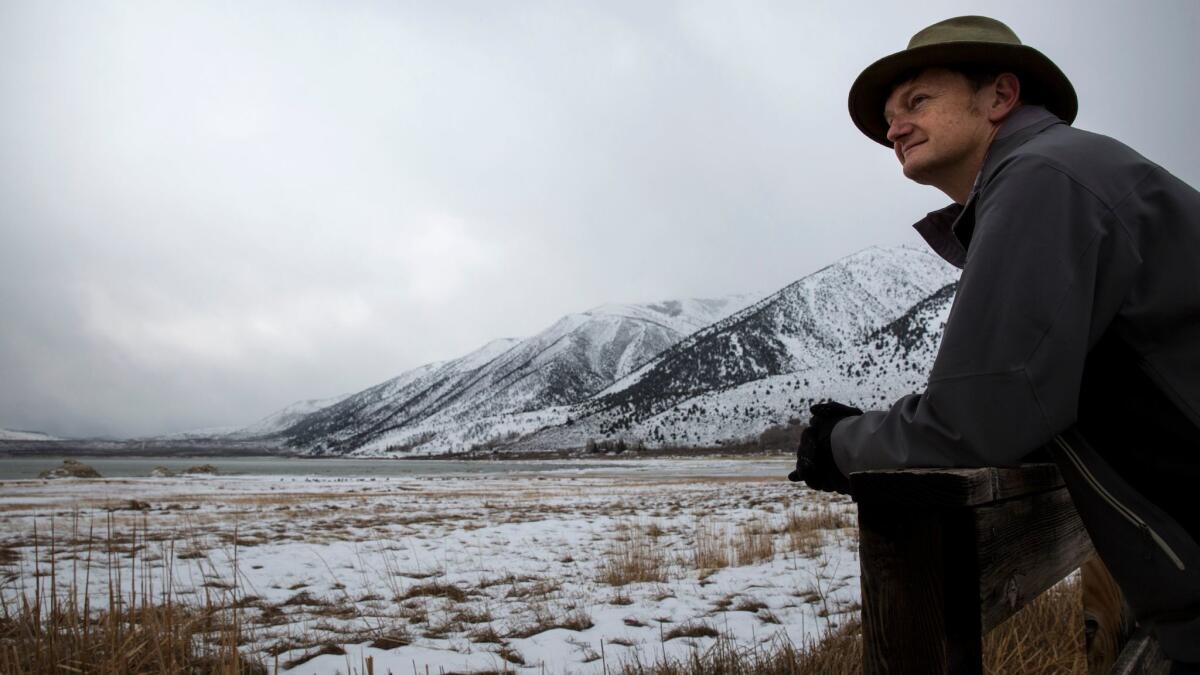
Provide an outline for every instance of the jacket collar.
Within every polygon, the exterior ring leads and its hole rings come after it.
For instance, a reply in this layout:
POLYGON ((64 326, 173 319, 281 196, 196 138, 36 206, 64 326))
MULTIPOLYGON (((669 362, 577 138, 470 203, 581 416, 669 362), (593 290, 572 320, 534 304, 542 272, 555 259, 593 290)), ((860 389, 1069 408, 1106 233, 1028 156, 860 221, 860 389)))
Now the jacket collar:
POLYGON ((965 204, 953 203, 946 207, 930 213, 913 226, 935 252, 949 263, 961 269, 965 266, 968 246, 975 226, 974 218, 976 198, 981 189, 991 178, 1001 163, 1018 147, 1049 127, 1064 122, 1043 107, 1034 105, 1023 105, 1004 122, 992 144, 965 204))

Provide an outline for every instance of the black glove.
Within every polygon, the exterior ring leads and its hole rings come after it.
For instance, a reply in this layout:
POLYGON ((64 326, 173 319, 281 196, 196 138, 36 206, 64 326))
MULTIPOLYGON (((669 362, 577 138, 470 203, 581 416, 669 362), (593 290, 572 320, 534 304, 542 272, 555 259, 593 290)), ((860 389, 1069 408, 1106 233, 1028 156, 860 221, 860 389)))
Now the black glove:
POLYGON ((861 415, 863 411, 857 408, 834 402, 815 404, 810 408, 811 418, 808 426, 802 434, 800 444, 797 450, 797 465, 795 470, 788 475, 788 479, 794 482, 803 480, 811 488, 823 491, 834 491, 849 495, 850 491, 849 480, 838 468, 833 458, 830 438, 833 429, 837 422, 847 417, 861 415))

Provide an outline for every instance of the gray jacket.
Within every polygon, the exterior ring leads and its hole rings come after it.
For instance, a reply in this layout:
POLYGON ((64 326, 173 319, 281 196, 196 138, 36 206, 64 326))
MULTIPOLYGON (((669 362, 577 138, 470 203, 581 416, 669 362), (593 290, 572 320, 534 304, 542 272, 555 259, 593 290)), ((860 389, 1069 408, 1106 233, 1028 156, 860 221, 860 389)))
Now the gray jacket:
POLYGON ((1012 465, 1037 448, 1048 448, 1061 469, 1089 533, 1141 619, 1158 625, 1163 648, 1171 658, 1200 662, 1200 551, 1194 533, 1179 522, 1178 501, 1150 499, 1153 474, 1144 471, 1133 481, 1129 472, 1141 466, 1177 466, 1196 474, 1200 454, 1200 193, 1116 140, 1072 128, 1040 108, 1026 108, 993 144, 967 204, 932 213, 916 226, 940 255, 964 269, 926 391, 899 399, 889 410, 840 421, 831 436, 835 461, 845 474, 873 468, 1012 465), (1174 448, 1173 464, 1162 464, 1153 456, 1163 444, 1174 448), (1114 441, 1121 435, 1136 442, 1131 446, 1114 441), (1154 436, 1165 424, 1174 435, 1154 436), (1129 406, 1112 404, 1115 398, 1128 397, 1129 406), (1113 414, 1129 415, 1114 425, 1113 414))

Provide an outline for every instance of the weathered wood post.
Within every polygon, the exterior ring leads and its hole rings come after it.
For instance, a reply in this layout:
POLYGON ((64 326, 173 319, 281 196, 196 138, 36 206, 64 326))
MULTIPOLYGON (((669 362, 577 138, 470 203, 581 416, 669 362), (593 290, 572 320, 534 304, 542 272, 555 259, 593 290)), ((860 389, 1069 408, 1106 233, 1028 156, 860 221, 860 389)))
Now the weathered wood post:
POLYGON ((868 675, 883 673, 932 675, 942 673, 973 674, 982 672, 981 636, 1075 569, 1091 554, 1091 544, 1054 464, 1034 464, 1015 468, 917 469, 855 473, 851 480, 859 514, 864 659, 863 670, 868 675))

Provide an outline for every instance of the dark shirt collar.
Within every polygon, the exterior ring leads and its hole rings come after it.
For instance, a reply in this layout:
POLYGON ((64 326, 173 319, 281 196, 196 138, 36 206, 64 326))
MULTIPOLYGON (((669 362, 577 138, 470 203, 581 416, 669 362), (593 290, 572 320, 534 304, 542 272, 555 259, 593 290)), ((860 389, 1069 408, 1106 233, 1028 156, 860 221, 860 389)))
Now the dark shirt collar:
POLYGON ((977 193, 1003 159, 1035 134, 1056 123, 1061 123, 1060 119, 1040 105, 1022 105, 1002 124, 991 146, 966 202, 962 205, 955 203, 930 213, 913 226, 935 252, 949 263, 961 269, 965 265, 967 248, 974 228, 974 204, 977 193))
POLYGON ((931 248, 940 256, 955 267, 962 269, 966 261, 966 248, 953 233, 953 228, 963 211, 965 206, 953 203, 943 208, 929 213, 925 217, 916 222, 913 226, 931 248))
POLYGON ((1001 126, 994 141, 1000 141, 1012 136, 1017 132, 1040 122, 1059 119, 1042 106, 1025 104, 1021 106, 1008 117, 1001 126))

